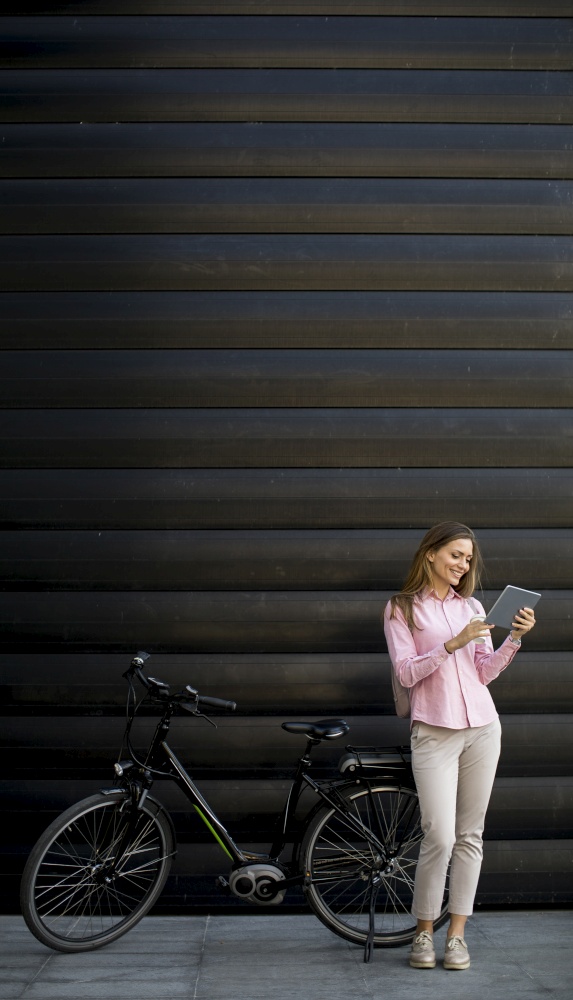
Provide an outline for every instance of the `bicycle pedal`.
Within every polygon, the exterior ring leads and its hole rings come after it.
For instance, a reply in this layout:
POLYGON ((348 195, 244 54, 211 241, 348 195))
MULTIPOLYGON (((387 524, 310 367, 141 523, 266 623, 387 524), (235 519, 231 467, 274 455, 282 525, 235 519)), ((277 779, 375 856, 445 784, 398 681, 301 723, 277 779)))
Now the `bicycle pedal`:
POLYGON ((223 876, 219 876, 216 880, 215 885, 220 889, 225 892, 230 892, 229 882, 223 876))

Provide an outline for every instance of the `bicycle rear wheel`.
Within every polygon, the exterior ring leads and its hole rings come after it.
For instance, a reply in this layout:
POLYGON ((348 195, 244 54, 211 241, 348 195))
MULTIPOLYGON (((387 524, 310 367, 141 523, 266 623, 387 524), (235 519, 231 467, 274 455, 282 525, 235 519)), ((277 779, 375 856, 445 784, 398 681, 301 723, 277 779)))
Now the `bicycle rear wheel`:
POLYGON ((148 797, 141 809, 133 810, 125 795, 100 793, 80 801, 57 818, 43 834, 33 849, 25 867, 21 885, 21 905, 24 918, 30 930, 44 944, 59 951, 76 952, 98 948, 115 940, 132 928, 149 910, 159 896, 168 875, 174 850, 174 839, 170 822, 158 802, 148 797))
MULTIPOLYGON (((384 860, 367 839, 354 831, 343 814, 328 806, 321 806, 311 820, 303 841, 301 857, 307 879, 306 892, 308 903, 321 921, 335 933, 354 943, 365 944, 370 926, 370 903, 373 879, 378 881, 375 915, 374 947, 401 945, 413 941, 417 921, 411 914, 414 879, 422 834, 417 794, 414 789, 381 784, 370 788, 364 786, 351 788, 342 793, 350 809, 350 814, 371 830, 385 846, 388 862, 384 860)), ((437 928, 447 918, 447 893, 440 916, 434 923, 437 928)))

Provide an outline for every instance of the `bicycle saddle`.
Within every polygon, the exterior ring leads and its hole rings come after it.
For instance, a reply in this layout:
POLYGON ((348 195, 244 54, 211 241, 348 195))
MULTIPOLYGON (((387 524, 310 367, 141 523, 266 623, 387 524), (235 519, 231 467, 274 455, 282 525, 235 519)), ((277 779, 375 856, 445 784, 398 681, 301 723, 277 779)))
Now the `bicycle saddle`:
POLYGON ((348 724, 343 720, 339 719, 328 719, 315 722, 300 721, 286 722, 282 723, 282 728, 287 732, 294 734, 307 736, 309 738, 319 740, 340 738, 348 733, 350 728, 348 724))

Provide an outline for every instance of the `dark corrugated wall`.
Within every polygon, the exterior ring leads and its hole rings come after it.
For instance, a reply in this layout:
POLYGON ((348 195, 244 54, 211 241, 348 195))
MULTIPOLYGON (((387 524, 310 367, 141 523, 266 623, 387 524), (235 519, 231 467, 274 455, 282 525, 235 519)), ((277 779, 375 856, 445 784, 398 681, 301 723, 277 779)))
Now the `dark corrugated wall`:
MULTIPOLYGON (((19 867, 34 837, 55 812, 106 782, 122 733, 122 669, 138 647, 154 652, 153 673, 239 702, 239 714, 213 730, 188 718, 177 722, 172 741, 239 838, 265 848, 298 743, 279 728, 288 715, 345 715, 355 744, 406 740, 408 726, 393 716, 387 657, 379 624, 380 607, 400 583, 422 531, 438 519, 460 519, 478 528, 487 562, 486 602, 508 582, 544 590, 537 628, 516 663, 493 687, 504 726, 503 754, 489 817, 479 902, 569 901, 573 898, 572 427, 573 266, 572 31, 570 1, 485 3, 188 2, 11 3, 4 18, 0 236, 2 577, 3 879, 6 908, 15 905, 19 867)), ((181 833, 182 849, 163 907, 187 904, 198 871, 204 900, 219 862, 177 793, 164 789, 181 833)))

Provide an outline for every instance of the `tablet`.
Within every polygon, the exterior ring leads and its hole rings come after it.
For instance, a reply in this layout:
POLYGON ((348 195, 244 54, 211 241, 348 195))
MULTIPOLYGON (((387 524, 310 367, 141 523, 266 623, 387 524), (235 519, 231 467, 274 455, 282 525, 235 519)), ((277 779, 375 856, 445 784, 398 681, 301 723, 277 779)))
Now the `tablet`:
POLYGON ((487 622, 510 630, 516 614, 522 607, 534 608, 542 594, 511 586, 507 586, 486 616, 487 622))

